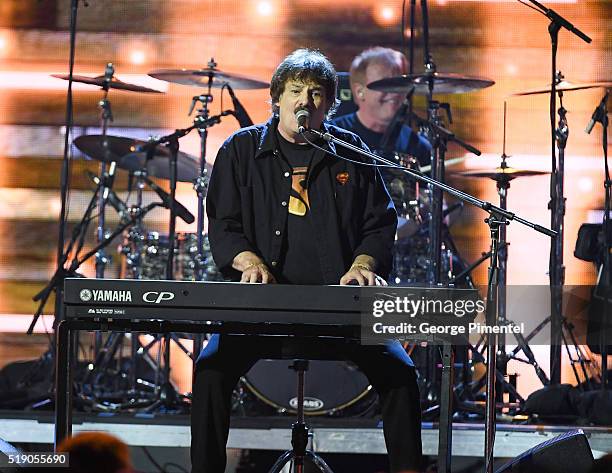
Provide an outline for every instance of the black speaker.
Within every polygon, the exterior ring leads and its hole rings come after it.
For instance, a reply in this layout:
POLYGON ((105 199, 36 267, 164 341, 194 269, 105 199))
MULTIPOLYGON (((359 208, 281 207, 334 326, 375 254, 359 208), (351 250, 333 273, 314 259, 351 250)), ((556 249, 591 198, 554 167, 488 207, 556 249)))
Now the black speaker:
POLYGON ((523 453, 499 469, 494 473, 589 473, 593 466, 594 461, 590 446, 583 431, 579 429, 562 434, 548 441, 542 443, 523 453))
POLYGON ((340 102, 335 114, 336 117, 347 115, 356 111, 357 107, 353 100, 352 93, 350 86, 350 76, 348 72, 337 72, 338 78, 337 98, 340 102))

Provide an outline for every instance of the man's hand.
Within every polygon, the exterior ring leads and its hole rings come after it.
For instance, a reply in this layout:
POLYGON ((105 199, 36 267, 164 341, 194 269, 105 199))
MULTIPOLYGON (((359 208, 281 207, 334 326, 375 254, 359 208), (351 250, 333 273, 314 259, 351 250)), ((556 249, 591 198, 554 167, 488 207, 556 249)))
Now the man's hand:
POLYGON ((352 265, 348 271, 340 280, 340 285, 347 285, 354 282, 361 286, 386 286, 387 282, 375 273, 376 261, 371 257, 367 255, 358 255, 355 259, 352 265))
POLYGON ((245 268, 246 269, 242 272, 241 281, 239 282, 254 283, 261 283, 265 284, 272 283, 277 283, 273 275, 269 270, 265 264, 262 262, 260 263, 255 263, 245 268))
POLYGON ((240 282, 253 283, 261 283, 265 284, 272 283, 277 283, 274 276, 264 262, 255 253, 248 251, 237 254, 232 263, 233 268, 243 273, 242 274, 240 282))

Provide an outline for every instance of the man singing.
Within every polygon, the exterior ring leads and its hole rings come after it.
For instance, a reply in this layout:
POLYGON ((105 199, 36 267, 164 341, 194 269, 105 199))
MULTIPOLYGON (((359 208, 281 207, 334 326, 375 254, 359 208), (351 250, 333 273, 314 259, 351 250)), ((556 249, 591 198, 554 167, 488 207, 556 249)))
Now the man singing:
MULTIPOLYGON (((377 170, 370 166, 355 164, 333 156, 310 145, 298 132, 296 113, 303 109, 310 113, 310 127, 326 131, 355 145, 365 147, 356 135, 322 122, 334 110, 337 81, 335 69, 326 57, 317 51, 298 49, 285 58, 273 74, 270 91, 273 115, 267 123, 239 130, 222 145, 215 160, 207 198, 210 243, 214 260, 225 275, 245 283, 382 285, 390 269, 391 253, 397 221, 396 213, 377 170)), ((384 346, 363 346, 338 339, 214 335, 198 359, 194 375, 191 456, 193 473, 224 473, 232 391, 239 379, 262 357, 315 358, 318 351, 333 352, 338 358, 352 361, 366 374, 379 395, 385 439, 392 473, 418 471, 421 465, 420 409, 414 366, 398 341, 384 346)), ((358 162, 365 162, 360 155, 337 149, 331 144, 316 142, 320 146, 358 162)))

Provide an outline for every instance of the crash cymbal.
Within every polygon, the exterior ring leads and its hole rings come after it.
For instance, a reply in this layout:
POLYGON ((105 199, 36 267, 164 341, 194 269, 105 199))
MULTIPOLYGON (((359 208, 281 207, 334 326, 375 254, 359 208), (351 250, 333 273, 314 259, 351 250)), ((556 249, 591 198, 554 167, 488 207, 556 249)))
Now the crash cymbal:
MULTIPOLYGON (((612 82, 603 82, 581 83, 574 83, 563 80, 556 85, 556 91, 570 91, 587 89, 594 88, 612 88, 612 82)), ((551 91, 551 84, 546 85, 546 86, 528 90, 517 92, 510 95, 517 96, 541 94, 549 94, 551 91)))
POLYGON ((209 83, 209 79, 212 78, 211 86, 214 88, 221 88, 224 84, 228 84, 234 89, 264 89, 269 87, 269 83, 232 73, 228 73, 221 71, 215 67, 208 67, 201 69, 164 69, 154 70, 148 73, 148 75, 157 79, 173 83, 198 87, 207 87, 209 83))
MULTIPOLYGON (((138 85, 127 83, 113 77, 113 78, 110 82, 110 88, 129 91, 149 93, 164 93, 164 92, 138 85)), ((105 85, 105 75, 92 77, 77 75, 73 75, 73 81, 102 87, 105 85)), ((65 80, 69 80, 69 75, 53 74, 50 76, 65 80)))
POLYGON ((103 135, 84 135, 76 138, 73 143, 78 149, 88 156, 99 161, 108 162, 114 161, 119 162, 124 155, 136 151, 136 147, 147 143, 146 142, 129 138, 107 135, 105 138, 107 143, 108 155, 107 157, 106 150, 103 144, 103 135))
MULTIPOLYGON (((146 166, 148 176, 165 179, 169 179, 169 165, 170 151, 163 145, 157 146, 152 159, 146 164, 146 152, 138 150, 147 144, 147 141, 115 136, 106 136, 108 147, 108 157, 106 158, 102 135, 86 135, 76 138, 73 143, 76 147, 88 156, 99 161, 108 162, 116 161, 118 167, 130 171, 142 170, 146 166)), ((177 180, 181 182, 190 182, 199 176, 199 162, 196 157, 179 151, 177 162, 177 180)))
POLYGON ((519 177, 524 177, 550 174, 550 172, 545 171, 525 170, 508 167, 500 167, 490 170, 476 170, 459 172, 455 174, 465 177, 489 178, 497 181, 502 180, 510 180, 519 177))
MULTIPOLYGON (((151 160, 147 162, 146 157, 146 152, 136 152, 125 155, 118 164, 122 168, 131 171, 141 170, 146 166, 147 175, 153 177, 164 179, 170 179, 169 160, 170 156, 170 152, 166 146, 157 146, 155 154, 151 160)), ((179 151, 177 162, 177 181, 182 182, 190 182, 195 180, 199 175, 199 162, 198 158, 192 155, 179 151)), ((207 164, 208 173, 211 173, 211 166, 207 164)))
MULTIPOLYGON (((482 77, 468 76, 452 73, 439 73, 437 72, 432 75, 434 85, 433 88, 433 94, 453 94, 464 93, 492 86, 495 82, 492 80, 482 77)), ((429 84, 430 76, 426 74, 414 74, 408 75, 397 76, 374 81, 366 86, 370 89, 390 93, 408 93, 413 86, 415 87, 414 95, 427 95, 429 92, 429 84)))

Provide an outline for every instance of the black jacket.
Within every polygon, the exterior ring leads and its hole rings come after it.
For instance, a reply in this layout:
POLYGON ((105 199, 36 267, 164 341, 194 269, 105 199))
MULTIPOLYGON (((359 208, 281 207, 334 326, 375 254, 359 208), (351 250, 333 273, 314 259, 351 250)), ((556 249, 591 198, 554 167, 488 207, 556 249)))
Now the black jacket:
MULTIPOLYGON (((220 149, 215 160, 207 196, 208 232, 213 258, 223 274, 235 279, 240 275, 230 267, 234 258, 241 251, 253 251, 261 257, 275 275, 282 274, 282 251, 288 214, 288 205, 291 186, 291 169, 280 153, 276 136, 277 119, 271 118, 267 123, 244 128, 230 136, 220 149)), ((319 251, 321 268, 325 284, 337 284, 358 254, 366 254, 375 258, 379 266, 376 273, 386 278, 391 268, 391 254, 397 223, 396 212, 379 173, 375 168, 351 163, 320 151, 315 154, 308 175, 308 190, 314 230, 312 237, 316 239, 319 251)), ((329 124, 324 124, 323 128, 334 136, 367 149, 361 140, 355 134, 329 124)), ((365 158, 355 153, 336 148, 333 144, 324 144, 327 148, 353 160, 364 162, 365 158)))

